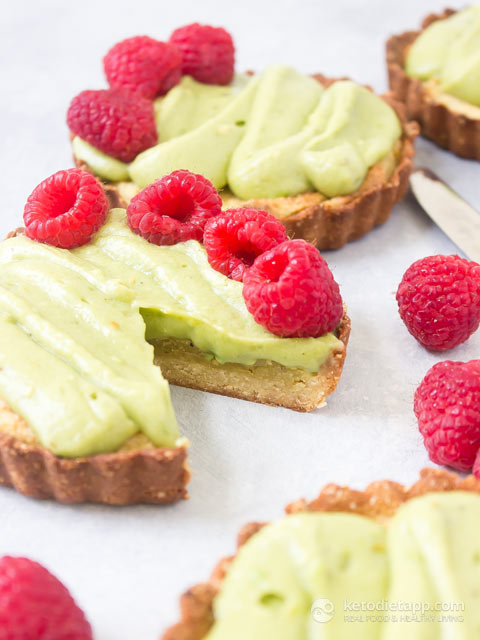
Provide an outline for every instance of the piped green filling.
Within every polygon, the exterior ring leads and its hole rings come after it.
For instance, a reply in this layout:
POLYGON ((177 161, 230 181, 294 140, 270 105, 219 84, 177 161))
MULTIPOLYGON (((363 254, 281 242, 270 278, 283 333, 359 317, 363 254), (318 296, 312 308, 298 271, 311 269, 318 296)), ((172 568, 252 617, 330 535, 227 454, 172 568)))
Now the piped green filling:
POLYGON ((383 100, 363 87, 348 81, 337 82, 325 89, 315 80, 283 65, 272 65, 257 77, 240 76, 228 87, 205 85, 186 77, 164 97, 155 102, 155 111, 159 143, 143 152, 128 166, 116 161, 109 165, 104 153, 95 157, 92 149, 74 141, 75 155, 86 162, 96 174, 115 181, 114 175, 125 175, 126 169, 131 180, 141 188, 176 169, 188 169, 204 175, 219 189, 228 186, 236 196, 243 199, 291 196, 308 191, 317 191, 328 197, 348 194, 358 189, 370 168, 389 153, 401 134, 401 126, 395 113, 383 100))
POLYGON ((477 533, 480 526, 480 495, 460 492, 427 494, 402 506, 386 527, 362 516, 338 513, 307 513, 289 516, 262 529, 241 548, 229 570, 214 604, 215 623, 205 640, 266 640, 402 640, 468 640, 480 637, 480 541, 477 533), (457 619, 440 621, 442 614, 457 619))
POLYGON ((408 53, 405 68, 408 75, 424 80, 434 79, 438 82, 440 90, 474 105, 480 106, 480 5, 475 5, 446 19, 437 21, 424 30, 414 42, 408 53))

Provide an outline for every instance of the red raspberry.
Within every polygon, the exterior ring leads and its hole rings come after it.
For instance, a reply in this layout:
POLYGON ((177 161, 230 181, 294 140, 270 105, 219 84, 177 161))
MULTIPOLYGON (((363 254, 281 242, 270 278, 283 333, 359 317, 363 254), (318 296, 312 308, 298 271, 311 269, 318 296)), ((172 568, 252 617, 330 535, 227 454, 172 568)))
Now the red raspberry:
POLYGON ((302 239, 286 241, 259 256, 244 277, 243 295, 248 309, 258 323, 267 328, 270 332, 283 337, 318 337, 336 328, 343 314, 342 300, 339 289, 327 264, 315 247, 302 239))
POLYGON ((471 471, 480 443, 480 359, 467 362, 455 362, 447 361, 438 363, 430 369, 416 391, 414 402, 414 410, 417 417, 420 431, 431 460, 436 463, 451 466, 462 471, 471 471))
POLYGON ((26 558, 15 558, 6 556, 0 559, 0 640, 92 640, 93 636, 91 626, 65 586, 43 566, 26 558))
POLYGON ((108 200, 102 187, 92 175, 85 171, 78 169, 60 170, 43 181, 36 187, 27 200, 24 211, 25 234, 31 239, 65 249, 71 249, 88 243, 93 235, 104 223, 109 207, 108 200))
POLYGON ((122 41, 113 46, 103 59, 105 73, 111 88, 121 88, 135 92, 147 99, 152 99, 158 95, 163 95, 179 82, 182 74, 182 56, 178 48, 174 44, 157 41, 147 36, 136 36, 122 41))
POLYGON ((245 272, 254 262, 259 255, 288 239, 285 229, 280 221, 266 211, 246 208, 230 209, 208 221, 205 227, 204 242, 209 262, 213 268, 232 279, 242 281, 245 272))
POLYGON ((472 473, 477 477, 475 478, 480 479, 480 448, 476 456, 474 463, 472 473))
POLYGON ((67 113, 67 124, 72 132, 98 149, 124 162, 130 162, 142 151, 157 143, 157 133, 152 102, 139 96, 120 89, 110 89, 108 90, 91 90, 83 91, 72 100, 67 113))
POLYGON ((153 244, 162 245, 170 245, 193 239, 201 242, 203 238, 204 227, 208 219, 219 214, 221 210, 221 199, 215 187, 204 177, 185 170, 178 170, 156 181, 144 189, 131 200, 127 210, 127 215, 130 226, 134 232, 139 234, 153 244))
POLYGON ((194 23, 175 30, 169 40, 180 49, 183 59, 183 73, 190 76, 203 83, 225 85, 233 81, 235 50, 231 35, 223 28, 204 25, 194 23))
POLYGON ((452 348, 467 340, 480 324, 480 267, 477 263, 466 260, 455 255, 446 256, 438 255, 425 258, 413 263, 405 273, 397 291, 397 299, 400 315, 410 333, 425 347, 432 350, 441 351, 452 348))

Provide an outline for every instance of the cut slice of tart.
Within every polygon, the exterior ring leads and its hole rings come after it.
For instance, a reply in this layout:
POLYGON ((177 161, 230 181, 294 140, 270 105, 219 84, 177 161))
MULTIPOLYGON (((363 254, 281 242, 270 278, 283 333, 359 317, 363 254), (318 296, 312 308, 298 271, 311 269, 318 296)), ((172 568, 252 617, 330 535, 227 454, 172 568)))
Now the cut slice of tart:
POLYGON ((337 639, 361 638, 365 640, 407 638, 413 628, 419 637, 441 638, 443 629, 459 630, 458 637, 477 638, 480 623, 478 591, 470 587, 480 580, 479 556, 480 546, 475 532, 480 522, 480 482, 473 476, 463 478, 442 470, 424 469, 416 483, 409 488, 390 481, 376 482, 359 491, 331 484, 326 486, 313 502, 297 501, 286 508, 287 516, 273 524, 251 523, 239 531, 237 555, 220 560, 209 581, 192 588, 181 597, 181 621, 163 633, 162 640, 221 640, 279 638, 283 640, 322 637, 325 627, 337 639), (450 622, 439 622, 441 612, 451 616, 450 622), (410 613, 410 618, 397 614, 401 611, 410 613))
MULTIPOLYGON (((204 246, 194 239, 166 247, 153 244, 131 230, 124 209, 112 210, 102 227, 86 244, 69 250, 32 240, 19 230, 0 245, 0 484, 11 485, 25 495, 41 498, 53 497, 62 502, 94 501, 115 504, 172 502, 185 496, 189 477, 185 439, 180 439, 167 382, 307 412, 323 404, 326 396, 334 390, 342 370, 350 326, 345 312, 334 331, 317 338, 280 338, 254 321, 242 296, 243 283, 232 280, 210 266, 204 246)), ((63 216, 69 216, 84 196, 77 195, 77 203, 63 216)))
POLYGON ((421 29, 392 36, 386 43, 386 53, 390 89, 394 99, 405 103, 407 116, 420 124, 422 134, 436 143, 462 157, 480 160, 480 94, 476 91, 480 50, 477 37, 480 30, 480 10, 475 6, 460 12, 449 9, 440 14, 431 14, 424 19, 421 29))
POLYGON ((381 97, 349 80, 303 75, 284 65, 273 65, 258 76, 238 74, 229 86, 205 85, 186 76, 163 97, 157 99, 154 104, 159 143, 141 153, 130 164, 124 163, 86 142, 77 131, 72 137, 75 164, 107 181, 114 206, 125 206, 137 191, 170 171, 185 168, 205 175, 222 193, 224 208, 244 206, 267 210, 284 224, 290 237, 304 238, 320 249, 336 249, 360 237, 388 219, 394 205, 405 196, 413 165, 414 141, 419 129, 415 123, 407 121, 403 107, 389 95, 381 97))

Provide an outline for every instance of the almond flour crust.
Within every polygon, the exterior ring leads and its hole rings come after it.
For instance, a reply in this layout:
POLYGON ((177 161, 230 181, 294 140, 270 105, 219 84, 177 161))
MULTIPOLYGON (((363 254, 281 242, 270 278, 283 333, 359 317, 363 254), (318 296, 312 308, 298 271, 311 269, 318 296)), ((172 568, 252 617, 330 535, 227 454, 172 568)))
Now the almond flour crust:
POLYGON ((405 61, 408 50, 418 36, 435 21, 442 20, 454 15, 457 11, 447 8, 442 14, 430 14, 424 19, 421 29, 417 31, 410 31, 397 35, 392 36, 386 43, 386 56, 390 90, 395 99, 405 104, 407 116, 419 123, 422 135, 430 139, 440 146, 447 149, 464 158, 480 160, 480 119, 472 118, 465 114, 455 111, 438 101, 435 97, 419 79, 409 77, 404 70, 405 61))
MULTIPOLYGON (((480 493, 480 482, 473 475, 463 478, 456 474, 441 469, 425 468, 420 473, 420 479, 410 487, 388 480, 371 483, 363 492, 333 484, 326 485, 317 498, 310 502, 303 499, 289 504, 285 510, 287 514, 306 512, 342 512, 358 514, 383 522, 389 519, 404 502, 428 493, 459 490, 480 493)), ((180 599, 180 621, 165 631, 160 640, 202 640, 214 624, 213 601, 221 587, 222 582, 235 556, 221 559, 208 581, 190 588, 180 599)), ((267 523, 252 522, 241 528, 237 538, 237 550, 244 544, 267 523)))
POLYGON ((333 393, 341 376, 346 354, 351 325, 346 310, 335 334, 344 346, 333 351, 317 373, 312 374, 299 368, 287 367, 271 361, 261 361, 251 366, 234 363, 220 363, 214 359, 207 360, 203 353, 186 340, 168 339, 154 342, 155 354, 155 363, 159 365, 165 378, 172 384, 274 406, 280 406, 301 412, 311 411, 323 405, 327 396, 333 393))
MULTIPOLYGON (((352 194, 326 199, 317 193, 306 193, 294 197, 241 201, 237 200, 235 206, 245 206, 267 210, 278 218, 278 211, 283 210, 281 219, 290 237, 303 238, 322 250, 339 249, 349 242, 358 239, 388 219, 394 205, 404 197, 408 189, 410 175, 413 169, 413 160, 415 153, 414 142, 419 132, 418 125, 407 120, 404 106, 390 92, 381 97, 395 110, 400 120, 402 128, 402 135, 395 153, 395 166, 391 175, 386 175, 381 162, 371 168, 360 188, 352 194)), ((112 206, 127 206, 115 184, 105 183, 112 206)), ((339 79, 329 79, 321 74, 315 74, 315 78, 326 87, 339 79)), ((90 171, 88 165, 74 156, 74 162, 77 167, 90 171)))

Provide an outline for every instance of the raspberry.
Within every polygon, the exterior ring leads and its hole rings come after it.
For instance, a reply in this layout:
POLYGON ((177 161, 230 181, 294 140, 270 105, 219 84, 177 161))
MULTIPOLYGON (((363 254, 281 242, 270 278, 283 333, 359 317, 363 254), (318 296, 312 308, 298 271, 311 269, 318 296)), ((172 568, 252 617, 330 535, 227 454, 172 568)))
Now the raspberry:
POLYGON ((60 170, 43 181, 36 187, 27 200, 24 211, 25 234, 31 239, 65 249, 71 249, 88 243, 93 235, 104 223, 109 207, 108 200, 102 187, 92 175, 85 171, 78 169, 60 170))
POLYGON ((73 133, 103 152, 125 162, 130 162, 142 151, 157 143, 157 133, 152 102, 138 95, 119 89, 109 89, 107 90, 91 90, 83 91, 72 100, 67 113, 67 124, 73 133))
POLYGON ((221 210, 221 199, 215 187, 204 177, 185 170, 178 170, 156 181, 144 189, 131 200, 127 210, 127 215, 130 226, 134 232, 139 234, 153 244, 162 245, 170 245, 193 239, 201 242, 203 238, 204 227, 208 219, 219 214, 221 210))
POLYGON ((476 456, 474 463, 472 472, 477 477, 475 478, 480 479, 480 448, 476 456))
POLYGON ((170 37, 170 42, 176 45, 182 54, 183 62, 183 73, 190 76, 203 83, 225 85, 233 81, 235 50, 231 35, 223 28, 204 25, 194 23, 175 30, 170 37))
POLYGON ((463 471, 471 470, 477 453, 480 447, 480 359, 467 362, 455 362, 447 361, 438 363, 430 369, 415 392, 414 409, 425 446, 432 461, 438 464, 448 465, 463 471))
POLYGON ((336 328, 343 314, 342 301, 338 286, 326 262, 315 247, 302 239, 286 241, 259 256, 244 277, 243 295, 248 309, 257 322, 273 333, 282 337, 318 337, 336 328))
POLYGON ((466 260, 455 255, 446 256, 438 255, 425 258, 413 263, 405 273, 397 291, 397 299, 400 315, 410 333, 425 347, 432 350, 441 351, 452 348, 467 340, 480 324, 480 267, 477 263, 466 260))
POLYGON ((0 640, 93 640, 91 626, 65 586, 43 566, 26 558, 15 558, 7 556, 0 559, 0 640))
POLYGON ((147 36, 136 36, 119 42, 110 49, 103 59, 105 73, 111 88, 121 88, 135 92, 147 99, 152 99, 156 96, 165 94, 180 81, 182 73, 182 56, 178 48, 174 44, 157 41, 147 36))
POLYGON ((204 242, 209 262, 213 268, 234 280, 242 281, 245 273, 259 255, 288 239, 285 229, 277 219, 266 211, 253 209, 239 208, 228 210, 208 221, 205 227, 204 242))

